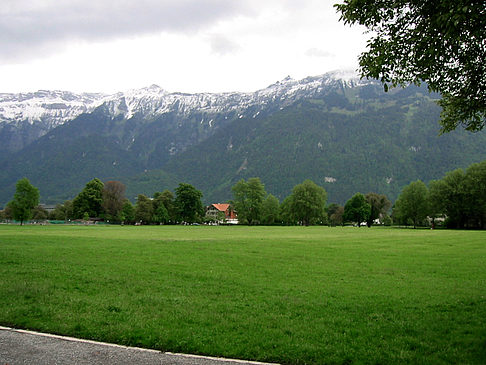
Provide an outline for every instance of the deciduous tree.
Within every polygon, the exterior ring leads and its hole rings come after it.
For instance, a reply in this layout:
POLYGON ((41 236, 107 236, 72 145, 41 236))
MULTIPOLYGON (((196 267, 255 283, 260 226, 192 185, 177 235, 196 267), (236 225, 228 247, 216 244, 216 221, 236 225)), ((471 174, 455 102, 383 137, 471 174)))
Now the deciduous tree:
POLYGON ((122 208, 121 214, 121 218, 122 222, 131 223, 135 222, 135 209, 132 203, 127 199, 125 199, 122 208))
POLYGON ((429 182, 429 198, 431 208, 434 214, 444 214, 446 217, 446 226, 453 228, 485 228, 486 224, 486 161, 469 166, 466 170, 458 169, 447 173, 443 179, 429 182))
POLYGON ((261 222, 263 201, 266 194, 263 183, 257 178, 249 178, 247 182, 243 179, 238 182, 232 187, 235 209, 238 215, 238 219, 240 223, 252 225, 261 222))
POLYGON ((142 194, 138 194, 137 201, 135 207, 135 220, 141 223, 148 224, 152 222, 153 212, 153 205, 151 199, 146 196, 142 194))
POLYGON ((174 204, 174 195, 171 191, 167 190, 162 191, 164 192, 154 194, 154 199, 160 199, 163 203, 167 211, 169 219, 168 218, 168 223, 175 223, 177 220, 177 211, 174 204))
POLYGON ((365 199, 369 203, 371 208, 370 213, 368 217, 367 222, 368 227, 372 227, 371 226, 375 220, 381 217, 384 217, 390 208, 391 207, 391 203, 385 195, 371 192, 371 193, 366 194, 365 199))
POLYGON ((153 222, 162 223, 166 224, 169 220, 169 216, 168 211, 165 206, 164 203, 164 198, 162 194, 158 192, 154 194, 154 198, 152 202, 153 204, 153 212, 154 210, 153 218, 153 222))
POLYGON ((467 203, 469 207, 468 212, 470 214, 470 218, 473 222, 473 226, 479 228, 484 229, 486 226, 486 161, 480 162, 482 163, 473 164, 467 168, 465 185, 468 195, 467 203))
POLYGON ((61 204, 57 204, 54 210, 55 211, 52 211, 50 215, 50 219, 59 220, 64 220, 66 221, 73 218, 73 208, 72 201, 68 200, 61 204))
POLYGON ((39 205, 38 205, 32 209, 32 219, 35 220, 41 220, 39 221, 47 220, 49 216, 48 211, 43 207, 39 205))
POLYGON ((358 227, 360 227, 362 222, 367 221, 371 211, 371 207, 369 203, 367 203, 364 195, 360 193, 356 193, 351 199, 347 201, 344 207, 343 220, 349 222, 353 222, 357 223, 358 227))
POLYGON ((467 222, 466 204, 465 175, 463 169, 459 169, 447 173, 443 179, 431 181, 429 184, 429 206, 430 210, 434 216, 442 214, 447 217, 446 225, 452 228, 463 228, 467 222))
POLYGON ((293 225, 297 222, 293 215, 291 208, 291 197, 290 195, 284 199, 280 205, 279 212, 279 217, 283 224, 289 225, 293 225))
POLYGON ((404 187, 396 203, 399 208, 400 214, 403 218, 412 220, 414 227, 415 228, 425 220, 428 215, 429 211, 428 190, 426 185, 422 181, 418 180, 404 187))
POLYGON ((103 201, 103 191, 104 185, 99 179, 95 178, 86 184, 85 188, 74 198, 73 203, 73 209, 75 218, 82 219, 86 212, 89 217, 99 217, 103 211, 102 205, 103 201))
POLYGON ((119 220, 119 216, 121 212, 125 198, 125 191, 126 189, 124 184, 118 181, 107 181, 104 185, 102 195, 102 206, 104 210, 105 214, 105 218, 112 220, 119 220))
POLYGON ((333 204, 330 204, 327 210, 327 212, 329 219, 330 224, 334 226, 343 224, 343 221, 344 207, 339 205, 335 203, 331 203, 333 204))
POLYGON ((467 130, 478 131, 484 127, 486 120, 486 20, 486 7, 483 1, 459 0, 401 0, 397 1, 381 0, 343 0, 342 4, 335 5, 341 13, 341 20, 348 24, 361 24, 371 31, 372 36, 368 42, 368 49, 359 58, 361 76, 382 80, 387 91, 389 85, 394 86, 415 83, 426 82, 429 90, 442 94, 442 99, 439 103, 443 108, 441 124, 444 131, 450 131, 462 124, 467 130))
POLYGON ((180 183, 176 190, 176 197, 174 203, 174 205, 178 213, 179 218, 181 222, 192 223, 196 222, 201 220, 204 215, 204 209, 201 200, 203 194, 193 186, 190 184, 184 183, 180 183))
POLYGON ((14 194, 13 200, 8 203, 8 206, 12 214, 14 219, 21 222, 21 225, 32 217, 32 211, 39 203, 39 193, 38 189, 33 186, 27 178, 23 178, 16 182, 16 191, 14 194))
POLYGON ((271 225, 278 221, 279 213, 279 201, 276 197, 269 193, 262 204, 262 224, 271 225))
POLYGON ((305 180, 304 182, 295 186, 290 197, 290 207, 293 217, 306 226, 327 221, 327 217, 325 209, 327 194, 324 188, 319 186, 310 180, 305 180))

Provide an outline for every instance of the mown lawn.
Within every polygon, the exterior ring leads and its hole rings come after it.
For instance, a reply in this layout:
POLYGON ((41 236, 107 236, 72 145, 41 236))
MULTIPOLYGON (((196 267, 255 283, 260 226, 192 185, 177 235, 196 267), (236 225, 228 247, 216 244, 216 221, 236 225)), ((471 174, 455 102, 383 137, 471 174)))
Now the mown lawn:
POLYGON ((403 364, 486 364, 486 232, 371 228, 283 227, 240 227, 168 226, 144 227, 4 226, 0 227, 0 325, 170 351, 294 364, 403 364))

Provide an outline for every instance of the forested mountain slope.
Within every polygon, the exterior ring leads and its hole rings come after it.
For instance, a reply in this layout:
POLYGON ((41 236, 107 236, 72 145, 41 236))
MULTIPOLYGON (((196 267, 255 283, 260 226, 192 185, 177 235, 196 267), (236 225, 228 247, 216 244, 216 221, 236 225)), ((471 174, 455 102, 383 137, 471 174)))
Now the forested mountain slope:
POLYGON ((222 201, 231 198, 231 188, 239 179, 259 176, 264 183, 267 190, 281 199, 290 194, 292 187, 306 179, 311 179, 328 190, 328 201, 343 203, 357 192, 376 192, 386 194, 394 200, 403 186, 417 179, 425 181, 442 177, 445 172, 486 159, 486 133, 473 134, 459 130, 439 136, 438 120, 440 109, 424 89, 413 87, 383 95, 375 85, 357 95, 338 92, 323 97, 298 102, 268 117, 242 120, 219 131, 202 144, 194 147, 170 160, 164 169, 200 187, 205 193, 207 201, 222 201))
POLYGON ((367 193, 371 191, 387 195, 394 200, 403 186, 416 179, 426 181, 443 177, 444 173, 486 159, 486 135, 483 131, 475 134, 459 130, 440 136, 438 121, 440 110, 436 103, 437 95, 430 95, 425 89, 413 86, 384 93, 380 85, 371 81, 351 79, 341 80, 330 74, 298 81, 287 79, 254 93, 198 94, 168 93, 154 86, 129 95, 120 94, 107 99, 93 110, 53 128, 18 151, 5 151, 0 158, 0 207, 10 200, 17 180, 26 176, 40 190, 42 202, 56 203, 74 197, 88 181, 97 176, 103 181, 117 179, 127 184, 127 196, 132 200, 140 193, 151 195, 156 191, 173 188, 180 182, 188 182, 204 192, 204 202, 222 202, 231 198, 231 188, 240 178, 260 177, 269 192, 282 199, 289 194, 293 186, 309 178, 328 190, 328 201, 343 203, 357 192, 367 193))

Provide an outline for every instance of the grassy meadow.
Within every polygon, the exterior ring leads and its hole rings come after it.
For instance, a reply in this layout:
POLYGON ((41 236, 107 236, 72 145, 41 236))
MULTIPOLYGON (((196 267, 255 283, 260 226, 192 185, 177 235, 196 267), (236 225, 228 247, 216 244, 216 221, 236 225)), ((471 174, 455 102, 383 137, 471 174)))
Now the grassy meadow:
POLYGON ((0 226, 0 325, 169 351, 293 364, 460 364, 486 364, 486 232, 400 229, 393 228, 311 227, 99 226, 0 226))

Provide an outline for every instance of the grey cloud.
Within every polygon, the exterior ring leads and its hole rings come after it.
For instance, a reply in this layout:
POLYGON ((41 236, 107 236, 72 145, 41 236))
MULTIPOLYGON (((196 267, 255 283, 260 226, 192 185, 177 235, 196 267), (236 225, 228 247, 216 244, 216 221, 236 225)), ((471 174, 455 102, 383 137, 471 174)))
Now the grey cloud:
POLYGON ((0 60, 15 60, 35 56, 39 52, 44 56, 71 40, 92 41, 100 41, 159 32, 175 32, 184 33, 193 32, 222 20, 251 13, 251 8, 243 6, 240 2, 221 0, 86 0, 55 1, 48 0, 7 0, 0 13, 0 60))
POLYGON ((219 55, 223 55, 230 54, 236 52, 240 49, 240 46, 236 43, 226 37, 222 35, 214 35, 210 37, 210 41, 211 49, 213 53, 219 55))

